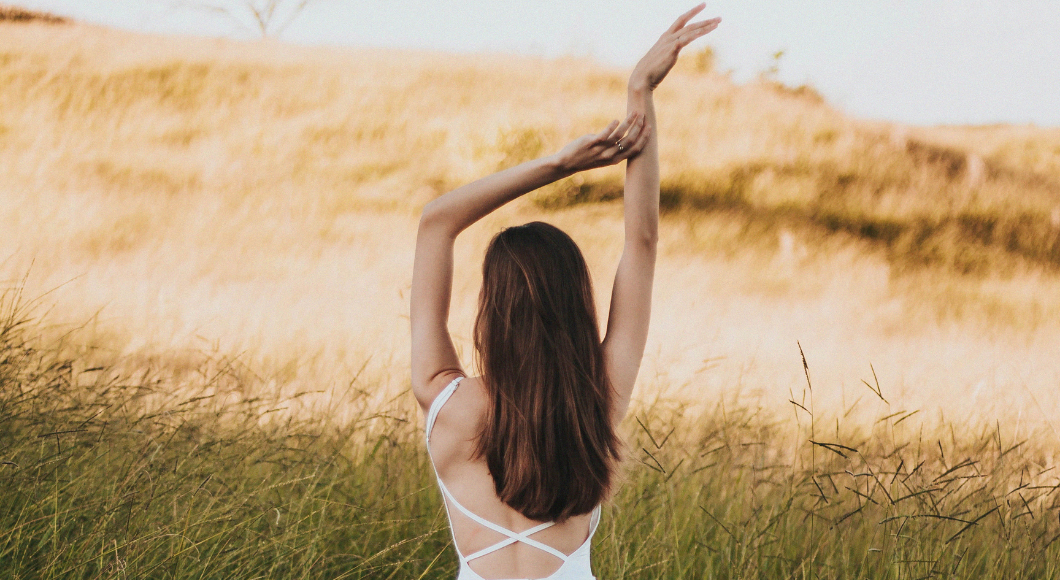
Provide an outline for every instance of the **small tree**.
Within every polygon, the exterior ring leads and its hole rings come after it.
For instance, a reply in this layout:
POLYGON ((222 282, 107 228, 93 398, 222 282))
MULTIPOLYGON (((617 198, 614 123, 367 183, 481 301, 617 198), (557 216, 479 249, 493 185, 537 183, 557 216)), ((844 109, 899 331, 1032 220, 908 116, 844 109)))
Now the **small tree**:
POLYGON ((253 30, 263 38, 279 36, 302 12, 310 4, 317 0, 184 0, 176 4, 181 7, 189 7, 213 13, 227 18, 246 28, 253 30))

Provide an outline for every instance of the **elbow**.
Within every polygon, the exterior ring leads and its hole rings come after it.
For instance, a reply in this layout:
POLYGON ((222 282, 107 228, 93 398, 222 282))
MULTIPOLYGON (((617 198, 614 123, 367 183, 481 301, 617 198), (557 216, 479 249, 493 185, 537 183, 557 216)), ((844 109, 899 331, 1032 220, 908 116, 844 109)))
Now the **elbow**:
POLYGON ((626 244, 641 250, 645 250, 653 252, 657 249, 659 239, 657 226, 649 228, 641 228, 633 232, 627 233, 626 240, 626 244))
POLYGON ((451 228, 448 220, 436 200, 433 200, 425 205, 420 218, 418 229, 420 236, 426 233, 433 234, 445 234, 449 236, 451 228))
POLYGON ((421 214, 419 225, 420 230, 426 229, 430 229, 440 221, 440 214, 436 200, 432 200, 425 205, 421 214))

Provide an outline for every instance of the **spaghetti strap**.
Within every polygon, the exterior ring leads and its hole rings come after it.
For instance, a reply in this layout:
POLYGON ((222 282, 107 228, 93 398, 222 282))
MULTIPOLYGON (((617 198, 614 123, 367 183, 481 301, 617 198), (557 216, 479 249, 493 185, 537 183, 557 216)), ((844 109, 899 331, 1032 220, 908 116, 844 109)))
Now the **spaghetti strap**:
POLYGON ((431 404, 426 421, 426 440, 428 444, 428 453, 430 452, 429 447, 430 437, 434 424, 441 409, 455 391, 459 384, 465 377, 460 376, 456 378, 443 389, 431 404))

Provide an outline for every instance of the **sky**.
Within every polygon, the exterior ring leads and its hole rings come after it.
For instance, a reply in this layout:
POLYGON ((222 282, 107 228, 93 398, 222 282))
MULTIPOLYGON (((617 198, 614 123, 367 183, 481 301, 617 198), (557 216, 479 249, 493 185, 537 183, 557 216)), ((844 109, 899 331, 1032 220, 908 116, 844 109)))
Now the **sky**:
MULTIPOLYGON (((781 82, 792 85, 811 84, 836 106, 854 116, 916 124, 978 124, 1009 123, 1060 127, 1060 0, 712 0, 701 16, 722 16, 720 28, 691 46, 692 51, 708 44, 716 50, 719 69, 730 71, 736 81, 750 80, 777 63, 781 82), (785 52, 775 64, 774 54, 785 52)), ((611 65, 631 67, 675 17, 695 4, 691 0, 314 0, 279 37, 285 41, 308 44, 417 48, 459 52, 504 52, 553 57, 568 54, 592 57, 611 65)), ((195 1, 236 8, 253 0, 7 0, 25 7, 46 10, 88 21, 141 31, 254 39, 250 23, 191 6, 195 1)))

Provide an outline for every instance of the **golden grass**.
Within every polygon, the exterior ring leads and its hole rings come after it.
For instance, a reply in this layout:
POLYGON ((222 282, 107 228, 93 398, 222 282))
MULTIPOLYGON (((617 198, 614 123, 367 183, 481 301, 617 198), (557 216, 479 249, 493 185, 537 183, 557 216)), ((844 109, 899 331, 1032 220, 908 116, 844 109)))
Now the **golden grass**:
MULTIPOLYGON (((431 197, 499 168, 546 152, 623 114, 625 73, 584 60, 312 48, 177 37, 148 37, 87 26, 4 25, 0 37, 0 241, 8 279, 28 273, 27 292, 55 304, 47 316, 60 332, 83 325, 76 340, 122 366, 180 365, 187 352, 234 356, 265 377, 269 389, 291 393, 343 385, 364 365, 385 399, 408 388, 407 299, 417 210, 431 197)), ((924 128, 861 122, 834 110, 813 95, 765 83, 740 86, 684 60, 658 96, 666 208, 653 326, 637 397, 691 400, 690 414, 723 402, 790 414, 789 398, 802 387, 799 340, 814 372, 820 414, 874 420, 879 410, 864 408, 871 362, 894 411, 921 409, 923 418, 988 424, 1004 419, 1018 432, 1060 443, 1053 418, 1060 409, 1060 279, 1060 132, 1026 127, 924 128)), ((579 176, 522 200, 473 228, 459 246, 452 329, 466 361, 481 249, 498 226, 545 216, 573 234, 591 263, 603 305, 622 238, 617 167, 579 176)))
MULTIPOLYGON (((133 375, 105 365, 84 368, 91 354, 66 358, 56 344, 35 341, 38 321, 26 317, 25 305, 9 293, 0 295, 0 556, 0 569, 12 577, 325 578, 453 578, 456 566, 445 517, 423 445, 416 406, 404 392, 385 402, 373 398, 373 381, 356 373, 347 385, 325 392, 279 393, 235 360, 193 356, 180 368, 155 369, 143 359, 133 375)), ((704 406, 670 400, 632 408, 624 481, 593 541, 593 573, 607 579, 710 578, 880 578, 1025 579, 1057 577, 1060 556, 1055 448, 1014 436, 1013 426, 972 427, 954 422, 926 431, 913 412, 886 413, 870 425, 817 415, 809 375, 793 405, 795 420, 774 418, 751 407, 704 406)), ((873 401, 886 409, 880 384, 872 384, 873 401)))

